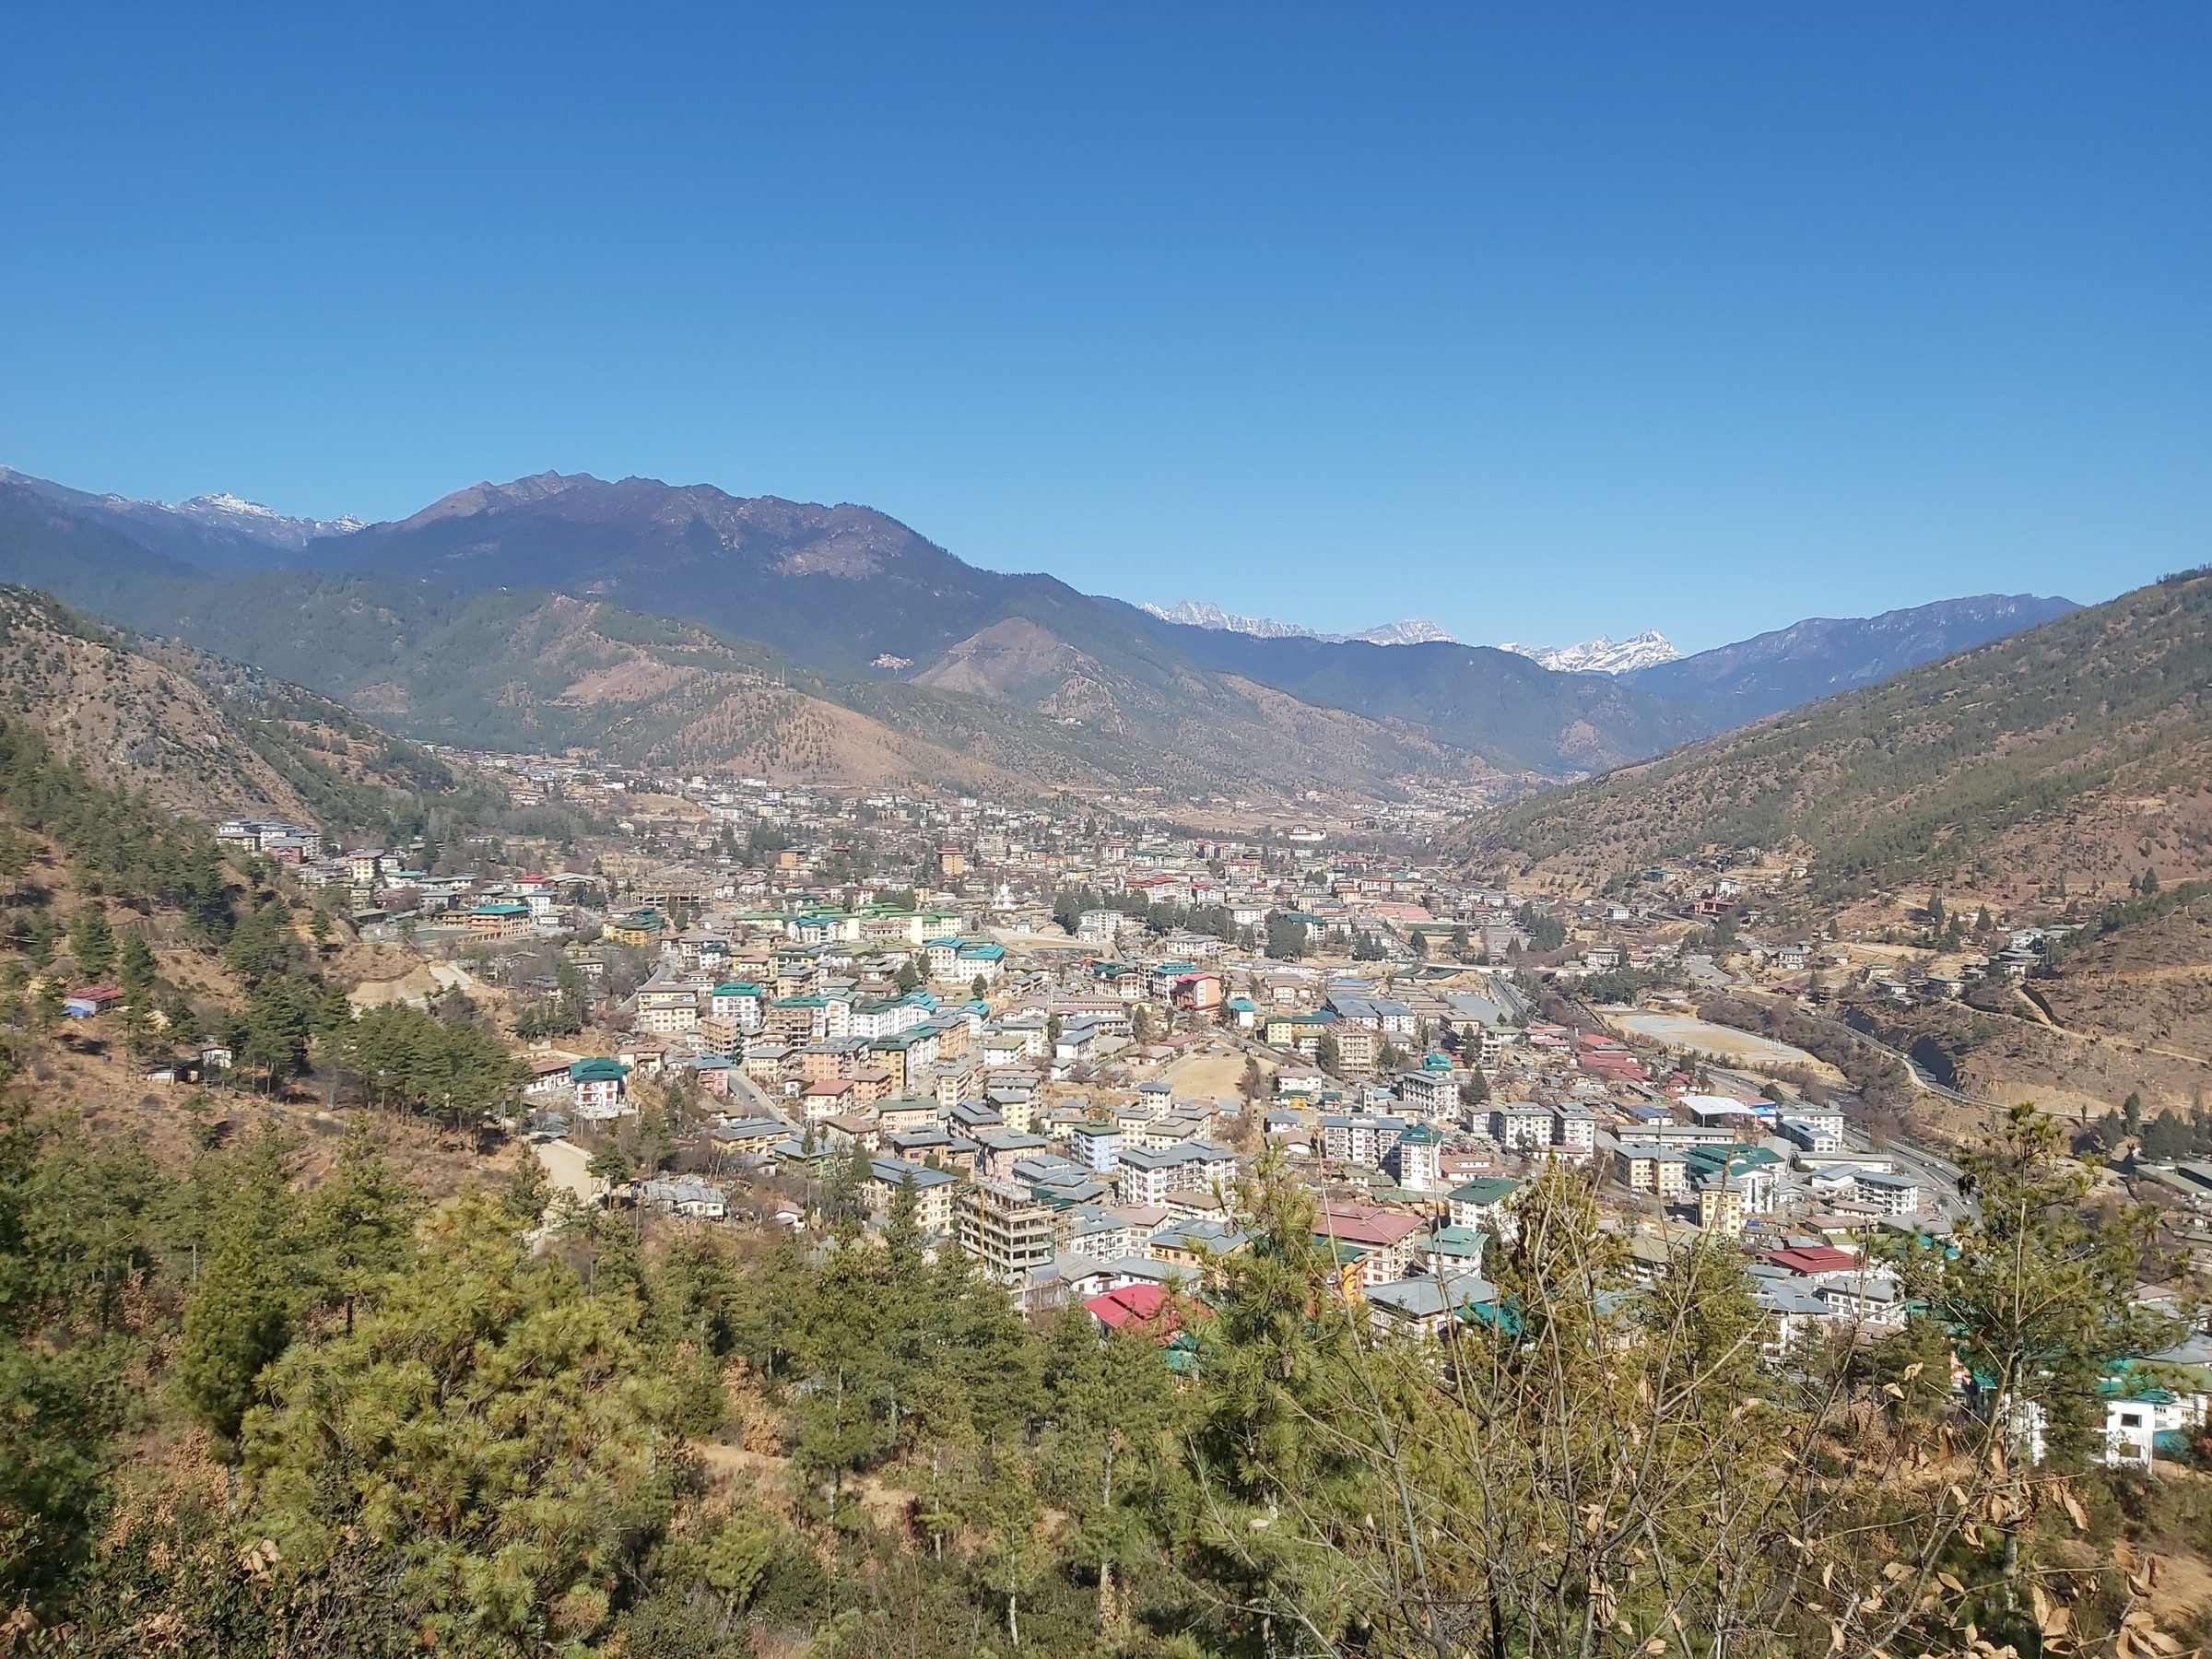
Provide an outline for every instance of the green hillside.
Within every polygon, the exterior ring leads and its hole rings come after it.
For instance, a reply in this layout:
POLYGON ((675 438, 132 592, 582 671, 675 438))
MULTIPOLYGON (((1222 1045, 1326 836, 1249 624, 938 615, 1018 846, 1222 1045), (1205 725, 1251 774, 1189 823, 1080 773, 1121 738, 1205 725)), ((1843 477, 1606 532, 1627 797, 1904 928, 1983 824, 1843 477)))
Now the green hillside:
POLYGON ((2212 577, 2201 571, 2178 576, 1898 678, 1484 815, 1465 838, 1469 854, 1591 883, 1704 846, 1801 846, 1813 854, 1817 885, 1830 896, 1985 871, 1998 861, 2027 866, 2066 840, 2095 831, 2096 806, 2112 797, 2201 789, 2208 747, 2206 686, 2212 683, 2212 577))

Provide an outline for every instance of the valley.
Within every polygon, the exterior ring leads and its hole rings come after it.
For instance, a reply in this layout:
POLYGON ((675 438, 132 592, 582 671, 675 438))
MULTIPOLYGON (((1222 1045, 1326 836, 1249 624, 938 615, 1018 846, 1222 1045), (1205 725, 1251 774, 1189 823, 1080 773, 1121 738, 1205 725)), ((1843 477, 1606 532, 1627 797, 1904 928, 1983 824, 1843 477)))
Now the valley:
MULTIPOLYGON (((2102 1355, 2083 1402, 2155 1361, 2212 1402, 2169 1309, 2212 1266, 2212 797, 2203 787, 2206 575, 2193 572, 2095 607, 1995 596, 1790 629, 1689 657, 1539 659, 1399 629, 1407 643, 1190 621, 969 567, 879 513, 551 475, 461 492, 394 526, 285 521, 229 499, 170 509, 39 486, 0 477, 0 1214, 32 1217, 18 1258, 66 1280, 83 1210, 142 1292, 113 1347, 69 1297, 38 1300, 24 1350, 114 1388, 135 1365, 161 1379, 147 1412, 17 1410, 53 1498, 0 1482, 19 1619, 136 1638, 135 1572, 188 1649, 240 1620, 288 1653, 330 1628, 392 1651, 512 1620, 481 1652, 736 1653, 886 1629, 877 1574, 900 1571, 946 1605, 1080 1647, 1124 1618, 1210 1631, 1225 1570, 1180 1545, 1194 1489, 1227 1477, 1205 1437, 1289 1321, 1360 1392, 1385 1360, 1417 1400, 1448 1351, 1509 1369, 1539 1305, 1642 1381, 1601 1415, 1679 1444, 1681 1378, 1606 1308, 1661 1306, 1819 1372, 1860 1441, 1808 1406, 1788 1422, 1871 1469, 1917 1399, 1871 1369, 1930 1340, 1907 1297, 1981 1295, 1987 1182, 2023 1171, 2053 1230, 2092 1208, 2118 1230, 2074 1311, 2102 1355), (561 1473, 396 1527, 333 1477, 366 1470, 404 1497, 521 1437, 569 1446, 561 1473), (470 1322, 464 1406, 415 1398, 410 1356, 470 1322), (477 1584, 513 1526, 560 1547, 507 1561, 516 1595, 437 1589, 412 1537, 477 1584), (367 1424, 384 1412, 457 1437, 453 1453, 387 1458, 367 1424), (1100 1561, 1051 1549, 1033 1492, 1118 1543, 1100 1561), (1124 1433, 1146 1437, 1150 1475, 1088 1495, 1124 1433), (986 1576, 1002 1538, 1038 1547, 1016 1602, 986 1576), (532 1343, 558 1406, 495 1357, 532 1343), (610 1582, 611 1515, 645 1550, 610 1582)), ((2078 1629, 2193 1629, 2194 1602, 2091 1591, 2112 1562, 2196 1559, 2169 1530, 2127 1521, 2079 1552, 2078 1629)), ((1555 1379, 1502 1396, 1489 1467, 1524 1456, 1563 1394, 1555 1379)), ((2082 1407, 2080 1435, 2124 1483, 2177 1455, 2082 1407)), ((1927 1626, 1993 1616, 1988 1568, 1922 1610, 1927 1626)), ((2003 1492, 1994 1453, 1915 1491, 1942 1534, 1947 1482, 2003 1492)), ((1796 1592, 1766 1577, 1741 1594, 1765 1629, 1796 1629, 1796 1592)), ((1316 1402, 1359 1436, 1404 1432, 1359 1392, 1316 1402)), ((1819 1543, 1830 1578, 1867 1573, 1846 1533, 1819 1543)))

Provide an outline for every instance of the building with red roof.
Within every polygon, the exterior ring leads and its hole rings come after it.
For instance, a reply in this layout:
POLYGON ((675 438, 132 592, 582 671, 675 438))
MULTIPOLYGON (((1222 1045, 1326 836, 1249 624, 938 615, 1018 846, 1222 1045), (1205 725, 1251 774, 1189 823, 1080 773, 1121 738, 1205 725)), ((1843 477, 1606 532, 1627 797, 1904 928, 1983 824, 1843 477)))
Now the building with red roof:
POLYGON ((1856 1253, 1829 1245, 1800 1245, 1767 1252, 1764 1260, 1801 1277, 1814 1277, 1827 1274, 1857 1272, 1862 1265, 1856 1253))
POLYGON ((1084 1305, 1107 1330, 1121 1331, 1148 1327, 1158 1321, 1163 1336, 1180 1326, 1167 1288, 1158 1284, 1139 1281, 1089 1299, 1084 1305))

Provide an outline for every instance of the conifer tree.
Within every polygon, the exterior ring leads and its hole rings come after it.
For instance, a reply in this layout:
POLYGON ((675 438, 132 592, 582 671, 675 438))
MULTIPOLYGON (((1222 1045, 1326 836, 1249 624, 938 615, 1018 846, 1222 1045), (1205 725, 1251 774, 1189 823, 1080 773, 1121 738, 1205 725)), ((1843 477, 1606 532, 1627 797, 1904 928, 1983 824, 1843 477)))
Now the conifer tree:
POLYGON ((418 1192, 394 1170, 366 1124, 358 1123, 348 1134, 332 1171, 306 1201, 302 1240, 324 1302, 343 1308, 347 1331, 353 1329, 359 1300, 413 1256, 413 1230, 422 1205, 418 1192))
POLYGON ((105 980, 115 963, 115 939, 101 905, 96 900, 79 912, 70 929, 71 952, 79 972, 88 982, 105 980))
POLYGON ((210 1189, 205 1209, 207 1255, 186 1305, 175 1370, 181 1395, 194 1418, 209 1430, 217 1456, 234 1463, 242 1418, 258 1397, 259 1375, 290 1341, 302 1296, 299 1206, 290 1190, 290 1147, 266 1129, 226 1163, 208 1166, 198 1183, 210 1189))
POLYGON ((143 1002, 153 990, 158 971, 158 964, 151 949, 141 935, 133 933, 122 945, 119 960, 119 983, 128 998, 143 1002))
POLYGON ((440 1651, 516 1659, 595 1641, 664 1535, 687 1469, 675 1432, 676 1389, 635 1340, 636 1308, 626 1298, 587 1297, 561 1263, 534 1258, 514 1240, 511 1218, 488 1195, 468 1193, 432 1221, 420 1259, 366 1304, 352 1334, 293 1345, 266 1376, 268 1405, 253 1410, 244 1429, 243 1501, 249 1533, 276 1542, 276 1572, 293 1583, 359 1555, 385 1573, 394 1611, 440 1651))

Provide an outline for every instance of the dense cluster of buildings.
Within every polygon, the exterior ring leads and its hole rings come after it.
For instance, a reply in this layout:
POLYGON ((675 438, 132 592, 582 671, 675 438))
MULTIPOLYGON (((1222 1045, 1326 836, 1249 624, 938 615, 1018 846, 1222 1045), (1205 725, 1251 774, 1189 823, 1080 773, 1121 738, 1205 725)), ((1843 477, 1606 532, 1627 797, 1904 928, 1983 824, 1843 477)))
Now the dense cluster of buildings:
POLYGON ((1144 1321, 1209 1281, 1249 1243, 1247 1205, 1261 1167, 1306 1187, 1341 1290, 1383 1327, 1430 1334, 1500 1312, 1484 1265, 1547 1168, 1586 1171, 1638 1275, 1660 1275, 1692 1237, 1734 1241, 1777 1344, 1832 1324, 1877 1333, 1903 1320, 1901 1289, 1865 1243, 1883 1229, 1941 1232, 1959 1200, 1925 1160, 1867 1145, 1820 1086, 1714 1068, 1593 1011, 1625 983, 1689 1007, 1705 992, 1836 969, 1879 982, 1886 966, 1831 938, 1762 937, 1760 906, 1806 873, 1755 854, 1651 872, 1602 898, 1571 905, 1406 857, 1422 810, 1348 834, 1300 824, 1234 837, 1154 825, 1135 801, 1029 806, 892 793, 856 796, 478 756, 512 772, 518 800, 587 804, 619 830, 575 870, 481 877, 418 867, 410 849, 334 851, 300 826, 237 822, 224 837, 337 889, 363 931, 497 962, 554 950, 588 989, 585 1030, 526 1047, 525 1124, 582 1170, 586 1149, 674 1099, 696 1134, 627 1189, 636 1203, 711 1224, 747 1217, 802 1228, 833 1209, 917 1230, 932 1252, 959 1251, 1032 1311, 1080 1300, 1109 1324, 1144 1321))

